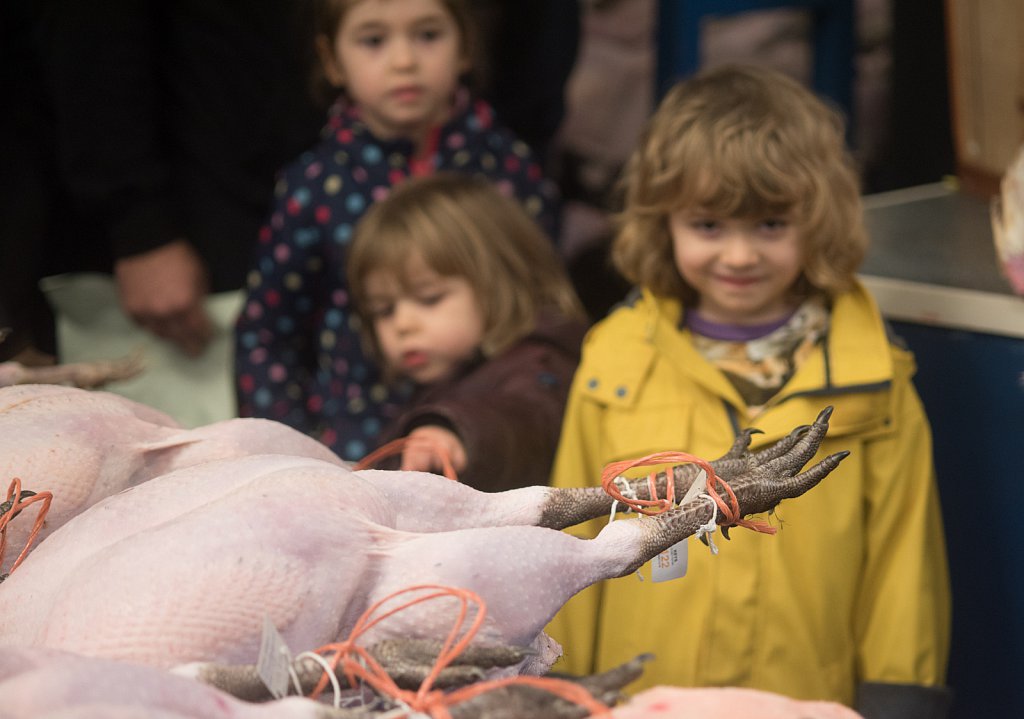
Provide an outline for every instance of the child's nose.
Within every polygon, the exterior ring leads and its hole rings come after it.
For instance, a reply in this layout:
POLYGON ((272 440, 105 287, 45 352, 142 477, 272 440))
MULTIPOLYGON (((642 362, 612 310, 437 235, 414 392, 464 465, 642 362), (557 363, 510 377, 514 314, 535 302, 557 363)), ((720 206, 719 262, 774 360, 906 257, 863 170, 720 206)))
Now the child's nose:
POLYGON ((394 324, 398 332, 404 333, 414 330, 418 322, 417 313, 413 304, 405 301, 400 301, 396 303, 394 310, 394 324))
POLYGON ((415 62, 415 53, 412 41, 409 38, 399 37, 392 43, 391 50, 391 62, 394 67, 403 69, 412 66, 415 62))
POLYGON ((744 233, 735 233, 727 239, 723 248, 722 257, 723 261, 732 266, 745 266, 756 262, 758 255, 756 247, 744 233))

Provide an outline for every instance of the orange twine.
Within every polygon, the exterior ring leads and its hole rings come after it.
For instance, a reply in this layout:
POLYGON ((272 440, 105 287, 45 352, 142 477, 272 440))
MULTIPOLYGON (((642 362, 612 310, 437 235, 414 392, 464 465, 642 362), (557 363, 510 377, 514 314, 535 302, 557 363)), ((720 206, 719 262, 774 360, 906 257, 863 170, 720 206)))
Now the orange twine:
MULTIPOLYGON (((581 686, 568 681, 541 677, 514 677, 482 682, 447 693, 432 688, 442 670, 464 651, 478 631, 486 615, 486 607, 480 596, 469 590, 439 585, 416 585, 394 593, 377 602, 364 612, 345 641, 329 644, 316 649, 316 653, 334 653, 327 661, 333 672, 340 666, 351 686, 356 687, 357 680, 367 683, 379 694, 401 701, 413 711, 427 714, 435 719, 452 719, 448 707, 509 684, 526 684, 543 689, 588 709, 594 717, 609 710, 581 686), (378 662, 362 647, 355 644, 356 639, 383 620, 413 605, 442 597, 454 597, 460 601, 459 613, 430 672, 415 692, 399 688, 378 662), (402 595, 417 592, 427 592, 373 618, 384 604, 402 595), (467 617, 470 603, 477 606, 476 615, 468 629, 457 639, 467 617)), ((315 699, 326 689, 328 679, 325 673, 309 696, 315 699)))
POLYGON ((35 539, 41 529, 52 500, 52 493, 48 491, 40 492, 26 498, 22 499, 21 479, 16 477, 9 486, 5 501, 11 501, 11 509, 0 517, 0 565, 1 567, 6 548, 7 538, 7 527, 18 512, 37 502, 42 502, 32 529, 21 552, 11 568, 10 573, 14 572, 22 563, 35 539))
POLYGON ((733 490, 725 480, 717 476, 709 462, 684 452, 659 452, 633 460, 625 460, 608 464, 602 472, 601 483, 603 490, 617 501, 644 515, 655 516, 673 508, 675 501, 674 477, 671 469, 666 472, 666 498, 656 497, 656 475, 652 472, 648 477, 651 500, 625 498, 615 483, 615 479, 629 469, 668 463, 684 464, 689 463, 696 464, 706 471, 706 492, 717 505, 724 519, 720 524, 724 526, 739 525, 762 533, 775 534, 777 529, 765 523, 742 519, 737 498, 733 490), (728 505, 715 487, 720 484, 729 497, 728 505))
POLYGON ((443 476, 454 481, 458 481, 458 477, 452 464, 447 450, 441 445, 421 437, 414 438, 407 436, 390 441, 367 455, 355 465, 355 470, 369 469, 381 460, 393 456, 401 454, 408 445, 414 442, 420 444, 430 444, 432 449, 437 456, 442 466, 443 476))

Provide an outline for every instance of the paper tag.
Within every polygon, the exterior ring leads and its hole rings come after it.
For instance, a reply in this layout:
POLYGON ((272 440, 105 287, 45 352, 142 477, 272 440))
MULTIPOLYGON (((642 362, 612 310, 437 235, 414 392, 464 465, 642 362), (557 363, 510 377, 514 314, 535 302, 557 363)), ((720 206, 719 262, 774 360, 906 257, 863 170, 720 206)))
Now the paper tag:
MULTIPOLYGON (((683 539, 658 555, 652 560, 652 581, 657 582, 662 582, 680 578, 686 575, 688 564, 688 547, 687 540, 683 539)), ((707 476, 706 471, 702 468, 682 499, 677 504, 682 505, 700 495, 705 489, 707 476)))
POLYGON ((687 540, 685 539, 668 548, 652 559, 652 581, 657 582, 662 582, 680 578, 685 576, 688 564, 687 545, 687 540))
POLYGON ((683 497, 677 504, 682 505, 695 498, 706 489, 707 477, 706 469, 701 468, 698 473, 695 479, 683 497))
POLYGON ((280 699, 288 694, 290 681, 291 654, 282 637, 270 619, 265 616, 257 665, 257 673, 275 699, 280 699))

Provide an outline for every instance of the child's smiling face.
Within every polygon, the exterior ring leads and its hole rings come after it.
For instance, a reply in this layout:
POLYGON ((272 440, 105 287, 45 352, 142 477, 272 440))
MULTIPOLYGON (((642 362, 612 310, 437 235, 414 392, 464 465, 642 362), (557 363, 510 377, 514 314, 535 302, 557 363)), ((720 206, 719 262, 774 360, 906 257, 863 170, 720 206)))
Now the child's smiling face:
POLYGON ((321 47, 321 57, 328 79, 337 86, 345 88, 352 102, 360 108, 363 119, 372 132, 381 139, 406 138, 419 144, 431 127, 447 119, 460 74, 468 69, 463 40, 455 19, 440 0, 361 0, 349 8, 330 47, 321 47))
POLYGON ((669 220, 675 264, 682 277, 700 295, 695 308, 708 320, 729 325, 751 325, 767 323, 783 317, 796 306, 791 290, 801 274, 803 263, 799 229, 788 216, 738 219, 718 217, 713 213, 697 209, 686 209, 671 213, 669 220))

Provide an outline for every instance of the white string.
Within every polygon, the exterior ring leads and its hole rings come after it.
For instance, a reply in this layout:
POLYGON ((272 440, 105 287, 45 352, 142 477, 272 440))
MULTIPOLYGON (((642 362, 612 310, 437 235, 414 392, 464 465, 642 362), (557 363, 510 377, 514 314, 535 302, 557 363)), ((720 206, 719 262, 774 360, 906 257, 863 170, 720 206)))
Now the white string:
MULTIPOLYGON (((330 681, 334 695, 334 699, 333 704, 335 709, 340 709, 341 689, 336 675, 330 665, 324 657, 314 652, 306 651, 298 655, 295 659, 296 662, 306 657, 308 657, 320 664, 330 681)), ((292 666, 293 665, 289 665, 289 671, 298 690, 300 697, 303 693, 298 680, 297 674, 292 666)))
MULTIPOLYGON (((638 498, 628 479, 620 475, 614 478, 613 482, 625 499, 637 500, 638 498)), ((614 521, 619 500, 614 498, 611 508, 609 518, 609 524, 614 521)), ((627 505, 626 513, 633 511, 627 505)))
POLYGON ((717 527, 718 505, 710 495, 704 493, 699 496, 700 499, 705 499, 709 501, 713 510, 711 519, 705 524, 698 528, 694 536, 699 540, 702 535, 706 535, 708 540, 708 544, 712 554, 717 555, 719 551, 711 536, 717 527))

